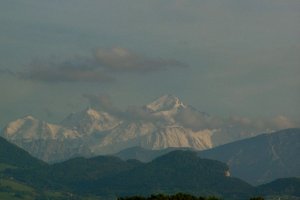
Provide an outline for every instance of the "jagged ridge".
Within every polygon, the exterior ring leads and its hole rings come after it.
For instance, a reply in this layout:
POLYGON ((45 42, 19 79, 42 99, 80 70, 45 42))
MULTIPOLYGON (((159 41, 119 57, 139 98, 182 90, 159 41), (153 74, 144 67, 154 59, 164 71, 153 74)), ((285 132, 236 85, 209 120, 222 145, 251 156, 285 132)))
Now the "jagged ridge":
POLYGON ((132 121, 109 113, 90 108, 80 112, 71 114, 67 117, 58 125, 51 124, 34 118, 29 116, 17 120, 8 124, 1 134, 10 141, 24 148, 34 155, 44 160, 52 162, 52 161, 63 160, 78 155, 90 156, 104 154, 112 154, 129 147, 140 146, 149 149, 161 149, 169 147, 189 147, 197 149, 204 149, 212 147, 211 137, 212 131, 208 130, 196 131, 182 126, 176 122, 176 115, 183 109, 187 107, 177 97, 170 95, 166 95, 141 108, 151 117, 145 119, 132 121))

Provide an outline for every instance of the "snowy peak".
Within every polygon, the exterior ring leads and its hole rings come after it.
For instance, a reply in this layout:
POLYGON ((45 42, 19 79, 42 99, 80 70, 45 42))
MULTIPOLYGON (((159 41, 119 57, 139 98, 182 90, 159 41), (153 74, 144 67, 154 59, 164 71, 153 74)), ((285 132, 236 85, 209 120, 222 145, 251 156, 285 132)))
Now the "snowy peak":
POLYGON ((28 115, 20 119, 18 119, 15 121, 11 122, 5 127, 4 132, 4 137, 14 137, 16 136, 16 132, 22 128, 24 128, 30 130, 34 129, 39 126, 40 122, 41 121, 37 119, 32 116, 28 115))
POLYGON ((97 132, 109 130, 115 127, 120 124, 121 121, 117 118, 110 114, 106 112, 101 112, 91 108, 87 109, 77 113, 73 113, 63 120, 61 124, 71 129, 77 130, 79 133, 84 134, 90 134, 95 131, 99 131, 97 132))
POLYGON ((78 133, 75 131, 70 130, 65 128, 58 125, 51 124, 35 118, 31 116, 25 116, 24 118, 18 119, 12 122, 7 125, 2 133, 2 136, 7 139, 12 140, 29 140, 52 139, 56 139, 75 138, 79 137, 78 133))
POLYGON ((165 95, 157 99, 151 103, 147 105, 146 106, 147 109, 153 112, 157 112, 171 110, 175 108, 177 109, 181 107, 186 107, 180 100, 178 97, 171 95, 165 95))
POLYGON ((163 120, 169 124, 173 124, 177 122, 176 121, 175 119, 177 114, 182 110, 188 107, 180 101, 178 97, 171 95, 165 95, 157 99, 151 103, 143 107, 154 117, 158 117, 162 120, 163 120))
POLYGON ((214 119, 205 113, 200 112, 191 106, 183 104, 178 97, 171 95, 164 95, 151 103, 142 107, 136 107, 132 110, 116 112, 101 111, 101 110, 90 108, 68 115, 60 124, 51 124, 35 118, 31 116, 27 116, 9 123, 5 129, 0 134, 10 141, 22 147, 33 154, 45 160, 56 160, 68 158, 74 155, 97 155, 111 153, 115 153, 123 149, 135 146, 139 146, 149 149, 161 149, 171 147, 187 147, 200 150, 210 148, 214 145, 219 144, 217 139, 220 138, 222 142, 236 133, 239 138, 241 131, 234 128, 228 128, 223 125, 224 121, 218 122, 219 118, 214 119))

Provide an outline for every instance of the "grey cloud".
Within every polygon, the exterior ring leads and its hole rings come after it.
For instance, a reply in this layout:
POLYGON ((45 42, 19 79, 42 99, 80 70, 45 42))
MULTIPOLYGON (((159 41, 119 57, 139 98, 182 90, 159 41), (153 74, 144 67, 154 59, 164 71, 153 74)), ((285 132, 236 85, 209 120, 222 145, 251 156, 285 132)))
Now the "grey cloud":
POLYGON ((293 128, 297 127, 297 123, 294 121, 285 116, 281 115, 279 115, 269 119, 252 119, 244 117, 231 117, 227 119, 227 124, 231 124, 233 126, 241 126, 251 128, 249 129, 264 130, 268 129, 275 130, 289 128, 293 128))
POLYGON ((97 62, 103 66, 104 68, 113 72, 148 72, 162 70, 173 67, 177 67, 181 68, 183 67, 187 67, 188 65, 179 61, 170 59, 154 58, 148 58, 145 56, 133 53, 127 49, 119 47, 108 49, 100 49, 96 50, 94 55, 97 62))
POLYGON ((92 108, 97 110, 100 111, 108 112, 116 117, 123 119, 129 120, 129 121, 133 120, 148 121, 153 122, 164 121, 163 117, 158 116, 154 116, 153 114, 148 112, 144 107, 134 106, 128 106, 128 108, 124 111, 114 106, 113 102, 108 94, 96 94, 98 95, 92 94, 83 94, 82 96, 88 100, 91 107, 92 108))
POLYGON ((189 108, 183 110, 176 116, 176 120, 182 124, 184 126, 189 127, 193 129, 201 129, 208 125, 206 125, 207 117, 199 112, 193 110, 189 108))
POLYGON ((126 112, 123 113, 123 117, 127 119, 128 120, 139 120, 143 121, 160 122, 158 121, 162 122, 166 120, 161 116, 156 116, 151 113, 146 109, 143 107, 133 106, 129 106, 126 111, 126 112))
POLYGON ((176 121, 177 121, 182 125, 186 127, 188 127, 194 130, 200 130, 204 129, 211 128, 221 127, 224 122, 223 121, 221 118, 214 117, 210 116, 205 113, 197 111, 198 110, 191 108, 193 107, 188 107, 180 111, 176 117, 176 121))
POLYGON ((281 115, 274 117, 270 119, 259 119, 257 118, 253 119, 245 117, 232 116, 225 118, 217 117, 213 116, 209 116, 195 110, 188 108, 181 111, 175 119, 182 125, 190 128, 194 130, 201 130, 209 128, 216 129, 240 129, 246 131, 262 132, 266 131, 283 129, 288 128, 292 128, 299 127, 300 124, 292 120, 285 116, 281 115))
POLYGON ((271 125, 276 128, 279 129, 292 128, 299 127, 300 123, 289 118, 283 115, 279 115, 277 116, 272 119, 271 120, 271 125))
MULTIPOLYGON (((180 110, 174 119, 179 124, 185 127, 190 128, 195 131, 206 129, 212 129, 235 130, 239 130, 247 132, 255 132, 255 133, 274 130, 299 127, 300 123, 293 120, 283 115, 279 115, 272 118, 264 119, 256 118, 252 118, 237 116, 231 116, 224 118, 216 116, 211 116, 203 112, 200 112, 191 106, 189 106, 184 109, 180 110)), ((157 116, 150 112, 144 107, 138 106, 130 106, 124 111, 114 106, 113 102, 109 95, 103 94, 93 95, 95 94, 83 94, 83 97, 87 99, 91 107, 97 110, 102 111, 108 112, 116 116, 116 117, 128 120, 137 120, 153 122, 165 122, 164 116, 157 116)))
POLYGON ((36 81, 47 82, 100 82, 102 83, 112 81, 114 74, 124 72, 146 72, 164 70, 173 67, 185 67, 188 65, 176 60, 154 59, 150 59, 141 55, 135 54, 124 48, 113 48, 111 49, 98 49, 89 57, 82 57, 77 56, 63 61, 58 61, 53 57, 47 60, 35 60, 31 63, 26 71, 14 74, 22 78, 36 81))
POLYGON ((90 94, 83 94, 83 97, 87 99, 89 102, 90 106, 94 109, 101 111, 109 112, 116 115, 120 115, 121 111, 113 105, 113 103, 109 95, 103 94, 96 94, 98 95, 90 94))
MULTIPOLYGON (((237 116, 231 116, 224 118, 216 116, 211 116, 203 112, 200 112, 189 105, 187 108, 180 110, 174 119, 179 124, 185 127, 190 128, 195 131, 207 129, 217 129, 227 130, 231 133, 241 131, 246 133, 256 133, 268 131, 299 127, 300 123, 292 120, 285 116, 279 115, 269 119, 250 118, 237 116)), ((114 115, 119 118, 129 120, 136 120, 152 122, 157 123, 161 122, 165 122, 165 118, 162 116, 157 116, 150 112, 144 107, 138 106, 129 106, 124 112, 116 107, 115 107, 111 99, 108 95, 102 94, 95 95, 91 94, 84 94, 83 97, 89 100, 90 106, 96 110, 108 112, 114 115)))
POLYGON ((100 83, 108 82, 113 79, 107 75, 102 71, 97 69, 97 68, 93 62, 86 59, 78 58, 69 61, 59 62, 50 60, 48 61, 33 61, 30 65, 29 70, 24 72, 18 73, 21 78, 28 79, 36 81, 49 82, 102 82, 100 83))

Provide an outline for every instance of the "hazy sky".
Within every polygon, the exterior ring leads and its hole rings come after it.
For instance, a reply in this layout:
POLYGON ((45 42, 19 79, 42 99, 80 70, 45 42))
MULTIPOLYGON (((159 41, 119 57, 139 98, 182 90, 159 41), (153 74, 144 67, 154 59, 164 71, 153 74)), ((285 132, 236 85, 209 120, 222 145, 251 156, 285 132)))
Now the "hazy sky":
POLYGON ((164 94, 173 94, 181 98, 184 102, 213 115, 230 116, 268 117, 282 115, 295 119, 300 119, 300 0, 294 0, 138 0, 25 0, 0 0, 0 127, 9 121, 30 114, 51 121, 58 121, 72 111, 77 111, 88 106, 87 95, 105 94, 110 96, 116 106, 124 109, 129 105, 143 105, 164 94))

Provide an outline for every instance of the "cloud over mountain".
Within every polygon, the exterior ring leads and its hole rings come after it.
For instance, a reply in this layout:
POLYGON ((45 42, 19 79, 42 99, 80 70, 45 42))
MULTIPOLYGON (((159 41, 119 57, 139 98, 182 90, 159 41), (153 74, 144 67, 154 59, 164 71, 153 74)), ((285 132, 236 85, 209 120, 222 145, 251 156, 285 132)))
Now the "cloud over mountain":
POLYGON ((200 112, 195 109, 188 107, 177 114, 176 118, 177 122, 186 127, 188 127, 194 130, 210 129, 212 128, 216 129, 220 129, 228 127, 233 127, 236 129, 243 129, 259 131, 272 130, 284 129, 289 128, 294 128, 299 126, 299 122, 298 122, 287 117, 288 116, 280 115, 276 116, 269 119, 253 118, 244 117, 238 116, 230 116, 226 117, 210 116, 204 113, 200 112))
POLYGON ((115 114, 117 114, 121 113, 121 111, 113 105, 113 103, 109 95, 103 94, 96 94, 98 95, 92 94, 83 94, 83 97, 87 99, 91 108, 98 110, 106 111, 107 112, 111 112, 115 114))
POLYGON ((95 51, 95 57, 96 61, 100 64, 106 69, 115 72, 138 72, 140 73, 153 71, 164 70, 173 67, 187 67, 187 64, 183 63, 179 61, 170 59, 154 58, 149 58, 143 55, 137 54, 132 52, 127 49, 119 47, 108 49, 99 49, 95 51))
MULTIPOLYGON (((226 129, 226 128, 239 130, 243 130, 258 132, 263 132, 267 130, 277 130, 282 129, 299 127, 299 122, 289 118, 289 117, 282 115, 278 115, 267 119, 261 118, 252 118, 240 116, 229 116, 225 117, 213 116, 208 114, 204 112, 201 112, 189 105, 185 105, 179 109, 173 117, 176 122, 184 127, 186 127, 196 131, 207 129, 226 129)), ((165 122, 165 115, 159 115, 155 114, 146 107, 148 106, 133 106, 135 105, 128 106, 126 110, 122 110, 115 106, 112 100, 109 95, 105 94, 83 94, 84 98, 88 99, 90 106, 95 109, 110 112, 120 118, 124 118, 128 120, 136 120, 156 122, 165 122)), ((160 98, 168 96, 168 98, 173 99, 172 95, 166 95, 160 98)))
POLYGON ((20 77, 25 79, 29 79, 34 81, 51 82, 100 82, 102 83, 112 81, 113 79, 101 71, 96 69, 95 67, 91 67, 87 62, 86 65, 78 65, 71 63, 65 62, 61 63, 43 62, 36 63, 35 61, 30 67, 28 71, 20 73, 20 77))
POLYGON ((164 70, 169 70, 175 68, 186 68, 188 65, 177 60, 158 58, 149 58, 146 56, 132 52, 127 49, 119 47, 109 49, 104 49, 100 48, 95 50, 90 56, 77 56, 67 59, 59 60, 54 57, 43 60, 33 60, 28 66, 28 68, 21 72, 12 72, 9 70, 2 70, 0 73, 10 74, 23 79, 44 82, 93 82, 104 83, 113 81, 116 74, 123 73, 141 73, 156 72, 164 70))

